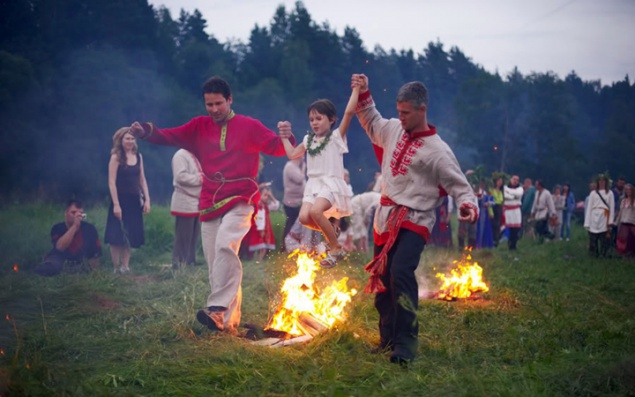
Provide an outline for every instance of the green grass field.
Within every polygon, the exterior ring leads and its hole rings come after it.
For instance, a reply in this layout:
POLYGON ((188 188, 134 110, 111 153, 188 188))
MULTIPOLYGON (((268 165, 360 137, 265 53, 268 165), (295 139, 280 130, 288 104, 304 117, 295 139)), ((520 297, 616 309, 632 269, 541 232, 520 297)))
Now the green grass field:
MULTIPOLYGON (((196 322, 195 312, 203 306, 208 293, 207 272, 200 255, 200 265, 172 272, 170 257, 173 221, 167 208, 156 206, 146 220, 146 246, 133 253, 130 276, 114 276, 106 246, 100 271, 85 275, 64 274, 51 278, 36 277, 30 270, 49 248, 49 228, 62 219, 62 210, 44 204, 6 206, 0 213, 0 246, 2 254, 0 277, 0 396, 443 396, 635 396, 635 263, 620 259, 589 259, 586 232, 577 224, 571 242, 539 243, 521 239, 517 253, 510 253, 504 245, 498 249, 477 251, 472 256, 483 268, 490 290, 481 300, 449 302, 424 298, 419 304, 419 357, 406 369, 389 363, 386 356, 369 353, 378 341, 377 317, 371 296, 359 292, 350 304, 348 320, 305 344, 276 349, 254 346, 249 340, 209 332, 196 322)), ((264 326, 278 301, 281 282, 293 272, 294 262, 279 254, 272 254, 264 262, 244 261, 242 322, 264 326)), ((426 247, 418 272, 422 289, 433 291, 439 286, 434 273, 446 270, 460 252, 426 247)), ((361 291, 367 280, 362 268, 370 256, 355 254, 337 268, 317 274, 320 285, 348 275, 349 285, 361 291)), ((94 223, 103 236, 105 208, 90 208, 88 220, 94 223)), ((283 216, 277 213, 273 221, 279 231, 283 216)))

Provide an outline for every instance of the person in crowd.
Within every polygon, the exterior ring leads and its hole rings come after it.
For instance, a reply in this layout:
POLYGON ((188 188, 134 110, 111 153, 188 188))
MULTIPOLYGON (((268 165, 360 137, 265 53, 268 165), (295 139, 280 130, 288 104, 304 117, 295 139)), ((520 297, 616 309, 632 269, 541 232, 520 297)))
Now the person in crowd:
POLYGON ((242 239, 250 229, 254 207, 260 200, 259 185, 256 180, 261 153, 274 156, 283 156, 285 152, 281 137, 292 138, 290 122, 284 121, 278 122, 280 136, 266 127, 261 122, 250 117, 234 113, 232 106, 233 100, 230 85, 219 76, 213 76, 203 84, 202 94, 208 115, 195 117, 184 125, 172 128, 160 129, 153 124, 134 122, 131 127, 133 135, 151 143, 181 147, 195 155, 201 164, 203 175, 203 182, 199 203, 202 245, 208 268, 210 290, 205 307, 197 312, 197 320, 211 330, 235 334, 240 323, 242 294, 242 264, 238 254, 242 239))
POLYGON ((493 197, 488 194, 488 190, 484 181, 480 181, 477 193, 477 197, 479 205, 479 210, 480 216, 477 225, 476 245, 473 248, 494 248, 494 243, 492 229, 492 224, 494 200, 493 197))
POLYGON ((459 222, 458 225, 457 241, 458 243, 459 251, 463 251, 468 248, 472 248, 476 247, 476 225, 469 222, 459 222))
POLYGON ((330 100, 322 99, 313 102, 307 109, 311 130, 295 148, 291 144, 288 139, 283 139, 287 155, 291 159, 299 157, 307 153, 307 170, 308 178, 299 217, 302 224, 310 229, 322 232, 326 242, 327 250, 325 257, 320 261, 320 265, 325 268, 332 268, 345 257, 346 251, 338 239, 340 232, 340 228, 332 223, 329 218, 339 219, 351 215, 351 196, 349 188, 344 176, 343 155, 348 152, 346 136, 355 108, 357 97, 352 95, 346 108, 342 120, 336 129, 337 116, 335 106, 330 100))
POLYGON ((133 248, 138 248, 145 243, 143 220, 143 214, 150 213, 150 197, 144 170, 143 159, 138 149, 135 135, 131 131, 131 127, 122 127, 113 135, 113 144, 108 169, 108 182, 111 201, 108 213, 104 241, 110 245, 110 251, 115 273, 125 274, 130 272, 129 262, 133 248))
POLYGON ((330 222, 337 227, 335 228, 339 228, 340 232, 337 239, 339 243, 346 252, 350 252, 355 251, 356 248, 354 242, 353 235, 353 231, 351 225, 350 217, 343 217, 339 219, 331 218, 330 222))
POLYGON ((532 178, 525 178, 523 184, 523 188, 524 194, 522 200, 521 208, 522 218, 522 222, 521 237, 526 236, 529 238, 534 238, 534 226, 531 219, 531 211, 534 201, 535 197, 536 189, 532 182, 532 178))
POLYGON ((492 235, 494 247, 497 247, 501 237, 501 227, 504 226, 502 218, 503 218, 503 212, 504 196, 503 191, 504 179, 501 175, 494 178, 494 183, 493 187, 489 189, 489 194, 493 200, 493 205, 491 206, 493 217, 492 215, 491 221, 492 235))
POLYGON ((279 210, 280 202, 276 199, 271 190, 271 183, 267 182, 259 184, 260 194, 260 200, 258 204, 256 213, 253 219, 251 228, 247 236, 247 240, 249 245, 249 251, 253 253, 253 257, 257 260, 262 260, 268 252, 276 248, 275 242, 275 238, 271 221, 270 212, 279 210))
POLYGON ((614 221, 611 231, 611 246, 616 247, 618 227, 617 216, 618 211, 620 207, 621 201, 624 196, 624 189, 626 182, 625 178, 623 176, 619 176, 614 186, 612 186, 611 190, 614 196, 615 214, 616 218, 614 221))
POLYGON ((450 220, 452 211, 453 201, 450 196, 446 196, 441 199, 441 204, 436 209, 436 215, 435 213, 436 221, 430 235, 429 244, 435 246, 449 248, 453 247, 452 240, 452 229, 450 220))
POLYGON ((613 192, 616 205, 617 206, 622 198, 625 196, 625 189, 626 181, 625 177, 621 176, 619 176, 616 181, 615 185, 612 187, 611 191, 613 192))
POLYGON ((635 259, 635 190, 632 184, 629 183, 624 186, 623 196, 621 200, 617 219, 618 221, 618 229, 616 243, 617 252, 630 260, 635 259))
POLYGON ((551 218, 556 216, 556 212, 552 196, 549 190, 545 188, 542 178, 535 181, 535 186, 536 192, 531 211, 530 219, 534 220, 535 222, 534 228, 536 237, 540 239, 540 241, 549 241, 553 240, 554 236, 549 229, 549 223, 551 218))
POLYGON ((182 265, 194 265, 196 261, 196 249, 200 237, 199 206, 199 199, 202 183, 202 170, 199 162, 193 154, 184 149, 179 149, 173 156, 172 161, 173 183, 174 190, 172 196, 170 210, 175 219, 175 227, 172 260, 173 269, 177 269, 182 265))
POLYGON ((459 208, 458 221, 476 222, 478 218, 477 200, 450 147, 439 137, 434 126, 427 123, 428 91, 423 82, 415 81, 404 84, 397 92, 396 101, 398 119, 384 119, 379 113, 370 92, 367 77, 362 74, 353 74, 351 84, 354 93, 359 89, 357 116, 373 145, 382 170, 382 183, 380 204, 376 211, 374 223, 374 258, 364 269, 370 274, 369 282, 365 289, 366 293, 375 293, 375 306, 379 314, 380 351, 390 351, 390 362, 406 365, 416 357, 418 342, 418 288, 415 271, 419 264, 422 252, 435 222, 435 210, 441 197, 448 194, 454 198, 459 208))
POLYGON ((569 241, 571 236, 571 221, 575 208, 576 203, 574 194, 571 189, 570 184, 566 183, 563 186, 562 196, 565 198, 565 206, 562 212, 562 217, 561 236, 565 241, 569 241))
POLYGON ((379 192, 372 191, 368 191, 354 196, 351 200, 352 211, 351 220, 351 227, 353 235, 353 239, 357 246, 357 250, 360 252, 367 253, 369 249, 369 240, 368 240, 370 228, 372 226, 371 221, 373 214, 379 203, 381 195, 379 192))
POLYGON ((381 190, 381 186, 382 178, 381 171, 376 171, 378 172, 375 172, 373 181, 368 185, 367 191, 371 191, 380 192, 381 190))
POLYGON ((350 172, 347 170, 349 169, 344 168, 344 179, 346 183, 349 197, 352 198, 354 195, 353 188, 350 181, 350 172))
POLYGON ((549 229, 552 234, 553 234, 556 241, 560 241, 562 239, 561 230, 563 219, 563 212, 565 208, 566 204, 566 199, 562 192, 562 185, 555 185, 553 189, 553 193, 552 198, 554 203, 554 207, 556 211, 556 215, 553 219, 553 222, 550 222, 549 229))
POLYGON ((605 174, 601 174, 596 178, 595 185, 595 189, 591 191, 588 197, 588 203, 585 209, 585 215, 584 228, 588 231, 589 237, 589 251, 591 256, 596 257, 608 257, 611 241, 611 231, 615 218, 614 196, 609 187, 609 177, 605 174))
POLYGON ((86 217, 81 201, 72 198, 66 204, 64 215, 64 221, 53 225, 50 232, 52 247, 42 262, 34 269, 35 273, 44 276, 55 276, 64 271, 75 273, 96 270, 100 267, 100 258, 102 254, 101 246, 97 231, 94 225, 84 221, 86 217))
POLYGON ((299 215, 306 183, 306 163, 303 156, 293 159, 289 159, 285 165, 283 171, 283 185, 284 189, 283 198, 283 206, 285 214, 285 225, 283 231, 283 241, 281 245, 281 250, 286 251, 286 239, 284 239, 290 231, 299 215))
POLYGON ((520 180, 518 175, 512 175, 509 184, 504 187, 503 191, 504 195, 504 203, 503 208, 504 212, 505 226, 509 231, 508 248, 511 252, 517 249, 517 243, 522 225, 522 217, 521 208, 523 193, 523 187, 519 183, 520 180))

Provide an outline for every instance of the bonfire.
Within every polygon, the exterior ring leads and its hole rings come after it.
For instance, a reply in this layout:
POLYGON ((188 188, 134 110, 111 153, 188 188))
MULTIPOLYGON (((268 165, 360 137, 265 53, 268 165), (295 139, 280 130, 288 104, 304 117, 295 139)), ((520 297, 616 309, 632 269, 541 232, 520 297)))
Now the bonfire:
POLYGON ((471 249, 467 249, 463 254, 460 260, 454 260, 452 264, 456 266, 451 270, 449 276, 438 272, 435 276, 442 281, 442 285, 434 296, 439 299, 451 301, 459 299, 474 299, 475 294, 489 291, 488 285, 484 282, 482 277, 483 269, 479 266, 477 262, 472 262, 471 249))
POLYGON ((345 320, 347 316, 345 309, 352 297, 358 292, 354 289, 348 289, 347 285, 348 277, 333 282, 321 290, 315 283, 316 271, 320 268, 318 262, 305 252, 294 251, 289 257, 296 257, 297 273, 284 281, 281 290, 281 300, 268 325, 265 329, 270 330, 281 331, 292 337, 300 337, 304 336, 303 340, 309 339, 317 334, 333 327, 336 322, 345 320))

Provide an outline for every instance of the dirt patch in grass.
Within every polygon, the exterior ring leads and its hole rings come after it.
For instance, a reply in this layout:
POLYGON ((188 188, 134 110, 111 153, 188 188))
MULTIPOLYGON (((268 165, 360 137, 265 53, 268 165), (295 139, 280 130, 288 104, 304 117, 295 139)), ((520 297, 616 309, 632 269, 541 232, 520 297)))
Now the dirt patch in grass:
POLYGON ((93 298, 99 308, 109 310, 115 309, 119 307, 120 305, 119 303, 109 298, 102 295, 94 295, 93 298))
POLYGON ((160 280, 160 277, 157 275, 141 274, 143 275, 126 275, 126 278, 133 281, 139 285, 143 285, 155 282, 160 280))

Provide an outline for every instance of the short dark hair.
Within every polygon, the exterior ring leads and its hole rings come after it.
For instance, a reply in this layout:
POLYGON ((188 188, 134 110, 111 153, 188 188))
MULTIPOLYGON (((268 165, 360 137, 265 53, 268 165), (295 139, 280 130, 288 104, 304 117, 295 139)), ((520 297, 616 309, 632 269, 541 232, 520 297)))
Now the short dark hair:
POLYGON ((336 109, 334 103, 327 99, 318 99, 309 105, 307 109, 307 116, 313 111, 324 115, 328 118, 331 123, 331 127, 336 122, 337 118, 336 109))
POLYGON ((225 80, 218 76, 211 76, 203 85, 202 90, 203 94, 210 94, 214 93, 223 95, 226 100, 231 97, 231 90, 229 84, 225 80))
POLYGON ((67 200, 65 209, 69 209, 73 205, 78 208, 83 208, 83 204, 82 203, 79 199, 72 198, 68 200, 67 200))
POLYGON ((426 87, 423 82, 417 81, 413 81, 407 83, 400 87, 397 93, 396 102, 408 102, 412 103, 416 107, 428 106, 429 96, 428 91, 426 87))

